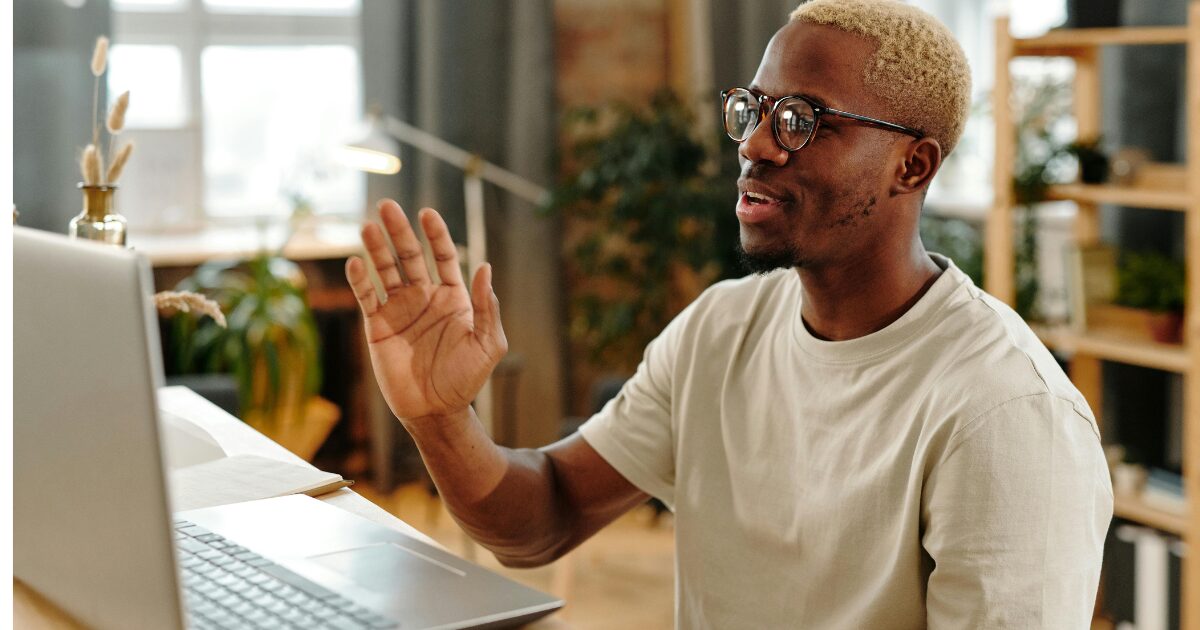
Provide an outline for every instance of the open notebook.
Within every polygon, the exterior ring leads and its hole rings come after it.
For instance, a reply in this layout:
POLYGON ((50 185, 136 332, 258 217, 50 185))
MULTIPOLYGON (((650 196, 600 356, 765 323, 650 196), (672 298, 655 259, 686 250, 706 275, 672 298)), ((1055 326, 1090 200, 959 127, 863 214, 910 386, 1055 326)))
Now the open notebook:
POLYGON ((173 511, 181 511, 295 494, 318 496, 352 484, 337 474, 255 455, 235 455, 172 470, 170 474, 170 486, 173 511))

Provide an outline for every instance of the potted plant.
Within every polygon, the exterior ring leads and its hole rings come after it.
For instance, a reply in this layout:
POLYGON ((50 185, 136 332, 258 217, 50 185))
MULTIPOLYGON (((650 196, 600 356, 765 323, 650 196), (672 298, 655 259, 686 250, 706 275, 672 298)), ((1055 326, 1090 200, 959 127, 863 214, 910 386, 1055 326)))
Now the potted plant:
POLYGON ((1185 301, 1185 270, 1183 264, 1158 252, 1124 252, 1121 257, 1117 272, 1117 292, 1115 301, 1118 305, 1150 311, 1147 319, 1151 335, 1157 341, 1164 343, 1180 343, 1182 339, 1183 310, 1185 301))
POLYGON ((1069 144, 1064 147, 1064 152, 1075 157, 1078 163, 1080 180, 1086 184, 1101 184, 1108 180, 1110 162, 1109 157, 1100 150, 1101 138, 1096 138, 1089 140, 1078 140, 1069 144))
POLYGON ((736 156, 733 143, 719 143, 715 127, 710 142, 696 136, 697 122, 690 108, 670 92, 659 92, 648 109, 621 105, 573 110, 565 116, 563 133, 570 145, 563 174, 545 210, 565 215, 569 326, 572 339, 601 370, 632 374, 646 346, 667 323, 713 281, 738 274, 735 244, 738 237, 736 216, 733 212, 736 156), (727 148, 723 163, 714 156, 713 145, 727 148))
POLYGON ((177 315, 169 320, 164 344, 168 374, 229 373, 236 377, 241 419, 300 455, 311 457, 327 435, 338 417, 309 426, 310 404, 322 383, 318 331, 307 301, 305 278, 296 264, 266 251, 246 261, 220 261, 205 263, 175 289, 199 293, 216 301, 227 316, 227 327, 221 327, 212 319, 177 315))

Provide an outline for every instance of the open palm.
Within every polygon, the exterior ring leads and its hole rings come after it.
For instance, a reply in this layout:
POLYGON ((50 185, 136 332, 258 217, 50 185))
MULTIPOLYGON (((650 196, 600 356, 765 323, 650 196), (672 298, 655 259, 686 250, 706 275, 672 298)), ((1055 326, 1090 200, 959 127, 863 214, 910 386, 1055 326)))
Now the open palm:
POLYGON ((460 412, 469 406, 508 348, 500 320, 498 303, 491 285, 491 265, 485 265, 475 272, 470 294, 465 286, 455 248, 445 223, 435 210, 424 208, 418 216, 432 250, 441 284, 434 284, 413 228, 397 203, 388 199, 381 203, 381 216, 386 235, 379 225, 369 222, 362 230, 363 243, 381 281, 384 294, 382 298, 369 278, 364 260, 354 256, 347 261, 346 273, 362 311, 373 369, 387 403, 398 417, 406 419, 460 412))

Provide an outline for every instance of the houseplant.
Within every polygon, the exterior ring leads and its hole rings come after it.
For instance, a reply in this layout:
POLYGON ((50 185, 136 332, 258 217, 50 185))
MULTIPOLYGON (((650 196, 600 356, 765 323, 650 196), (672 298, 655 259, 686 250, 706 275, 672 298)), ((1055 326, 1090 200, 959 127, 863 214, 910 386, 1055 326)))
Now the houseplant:
POLYGON ((737 220, 733 210, 737 160, 731 143, 717 143, 718 129, 711 129, 712 138, 698 137, 696 119, 689 107, 668 91, 657 94, 648 109, 622 105, 572 110, 565 118, 563 134, 571 147, 560 171, 564 173, 545 211, 563 213, 567 223, 566 250, 571 338, 586 352, 590 360, 608 370, 631 374, 645 347, 669 321, 713 281, 739 273, 736 256, 737 220), (728 149, 719 160, 712 148, 716 145, 728 149))
POLYGON ((1089 140, 1077 140, 1066 145, 1064 152, 1074 157, 1078 161, 1080 181, 1086 184, 1100 184, 1105 182, 1108 178, 1110 161, 1108 155, 1100 149, 1101 138, 1096 138, 1089 140))
POLYGON ((296 264, 272 253, 264 252, 246 261, 221 261, 205 263, 177 286, 177 290, 196 292, 212 298, 227 315, 227 328, 221 328, 213 319, 176 316, 170 320, 165 344, 168 374, 231 373, 237 381, 241 416, 247 422, 265 433, 279 434, 304 421, 308 401, 319 391, 321 379, 320 349, 316 324, 307 302, 304 278, 296 264))
POLYGON ((1120 257, 1117 273, 1117 293, 1115 301, 1117 305, 1149 311, 1147 319, 1151 335, 1157 341, 1164 343, 1180 343, 1182 339, 1183 310, 1185 301, 1185 270, 1183 264, 1158 252, 1124 252, 1120 257))

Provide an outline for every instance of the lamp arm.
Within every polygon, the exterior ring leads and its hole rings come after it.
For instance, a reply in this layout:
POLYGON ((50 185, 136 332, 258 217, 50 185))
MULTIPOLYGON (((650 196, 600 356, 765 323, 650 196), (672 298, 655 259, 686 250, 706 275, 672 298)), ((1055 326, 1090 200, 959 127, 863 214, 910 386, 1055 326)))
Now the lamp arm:
POLYGON ((461 170, 477 173, 480 178, 496 185, 519 197, 536 204, 544 203, 550 194, 546 189, 531 181, 506 169, 487 161, 436 136, 389 115, 382 117, 385 131, 395 138, 461 170))

